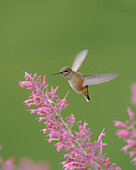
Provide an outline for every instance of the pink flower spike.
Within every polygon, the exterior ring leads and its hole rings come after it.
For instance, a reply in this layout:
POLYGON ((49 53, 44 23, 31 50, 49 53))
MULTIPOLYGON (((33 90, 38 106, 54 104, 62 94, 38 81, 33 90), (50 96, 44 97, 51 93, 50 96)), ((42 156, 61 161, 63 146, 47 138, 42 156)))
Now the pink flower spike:
POLYGON ((13 164, 15 160, 15 158, 14 157, 10 157, 6 162, 5 160, 5 165, 10 168, 12 169, 13 168, 13 164))
POLYGON ((58 146, 57 148, 57 152, 60 152, 62 150, 63 146, 58 146))
POLYGON ((56 92, 59 88, 59 86, 57 86, 54 90, 54 94, 56 94, 56 92))
POLYGON ((125 153, 127 153, 129 148, 131 148, 131 146, 129 145, 124 146, 121 150, 124 150, 125 153))
MULTIPOLYGON (((129 120, 128 120, 124 123, 123 123, 119 121, 115 121, 115 126, 117 126, 121 129, 118 129, 116 134, 117 134, 119 138, 123 138, 126 143, 128 143, 120 150, 124 150, 124 152, 129 154, 130 158, 133 158, 131 157, 136 156, 136 127, 135 128, 136 121, 134 119, 134 113, 130 110, 132 109, 128 107, 127 110, 129 116, 129 120)), ((136 157, 130 162, 135 162, 135 163, 134 163, 136 167, 136 158, 136 157)))
POLYGON ((41 74, 37 79, 37 80, 41 79, 41 74))
POLYGON ((131 103, 135 106, 136 106, 136 94, 134 95, 133 95, 131 99, 131 103))
POLYGON ((41 130, 42 132, 43 130, 43 134, 46 134, 47 130, 46 128, 41 130))
POLYGON ((42 122, 44 126, 42 130, 44 135, 45 133, 47 138, 48 143, 54 142, 58 152, 62 151, 65 153, 63 158, 67 159, 62 163, 65 170, 75 169, 80 170, 98 169, 99 170, 105 169, 106 166, 110 170, 114 169, 116 170, 120 168, 110 162, 108 157, 106 160, 106 154, 102 152, 103 146, 106 146, 107 144, 102 142, 102 137, 105 136, 104 128, 97 141, 92 142, 90 137, 92 134, 91 129, 87 128, 88 124, 87 122, 81 123, 81 121, 77 121, 73 114, 70 115, 63 119, 63 111, 68 105, 66 100, 67 94, 68 96, 69 91, 62 100, 56 94, 59 87, 58 85, 55 89, 52 86, 50 92, 48 89, 48 85, 46 82, 46 75, 42 78, 36 74, 32 75, 32 74, 25 73, 25 81, 20 83, 22 87, 26 86, 32 93, 29 99, 24 102, 28 107, 33 106, 32 109, 29 109, 30 113, 37 113, 39 122, 43 121, 42 122), (75 129, 79 129, 76 132, 75 129))
POLYGON ((106 160, 106 164, 107 166, 110 159, 109 156, 106 160))
POLYGON ((123 129, 117 131, 117 133, 118 137, 121 138, 127 139, 128 138, 131 136, 131 132, 130 132, 126 130, 121 130, 123 129))
POLYGON ((37 109, 31 109, 29 110, 31 114, 38 112, 37 111, 37 109))
POLYGON ((33 75, 35 80, 37 77, 37 73, 36 73, 33 75))
POLYGON ((103 133, 105 129, 105 127, 99 136, 98 139, 97 143, 98 142, 101 141, 101 138, 106 135, 104 134, 106 133, 103 133))
POLYGON ((58 139, 57 138, 52 138, 48 140, 48 143, 52 143, 50 142, 55 141, 57 140, 58 142, 58 139))
POLYGON ((129 139, 125 141, 129 144, 127 145, 134 145, 135 142, 136 144, 136 141, 132 139, 129 139))
POLYGON ((36 105, 36 103, 27 103, 28 108, 29 107, 33 105, 36 105))
POLYGON ((82 125, 79 125, 80 134, 81 132, 82 134, 82 127, 83 129, 82 125))
POLYGON ((48 102, 52 104, 54 103, 53 100, 49 99, 48 102))
POLYGON ((56 143, 55 146, 57 147, 57 151, 60 152, 62 150, 63 146, 63 144, 61 143, 56 143))
POLYGON ((43 84, 46 84, 46 74, 43 79, 43 84))
POLYGON ((127 127, 126 124, 120 121, 114 121, 115 123, 114 127, 115 125, 115 127, 119 126, 119 128, 126 128, 127 127))
POLYGON ((47 119, 44 117, 39 117, 39 122, 42 122, 40 121, 47 119))
POLYGON ((134 119, 133 120, 134 114, 128 106, 127 110, 130 120, 133 121, 134 119))
POLYGON ((25 77, 26 79, 31 76, 26 72, 25 73, 25 77))
POLYGON ((134 165, 136 165, 136 157, 130 162, 134 162, 134 165))
POLYGON ((131 159, 135 154, 136 156, 136 151, 130 151, 129 153, 131 159))
POLYGON ((30 85, 30 82, 26 81, 21 81, 23 82, 19 82, 20 87, 24 87, 23 88, 26 86, 30 85))
POLYGON ((27 99, 29 100, 25 100, 24 103, 27 104, 31 101, 33 101, 33 99, 27 99))

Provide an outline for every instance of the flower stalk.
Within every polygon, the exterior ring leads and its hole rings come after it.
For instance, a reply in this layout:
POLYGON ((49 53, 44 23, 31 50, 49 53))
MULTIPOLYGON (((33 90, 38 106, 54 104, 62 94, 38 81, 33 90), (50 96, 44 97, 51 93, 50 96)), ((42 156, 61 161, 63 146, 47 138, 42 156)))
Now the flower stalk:
POLYGON ((82 126, 81 121, 77 122, 73 114, 72 114, 64 119, 62 117, 63 111, 68 105, 66 99, 67 93, 64 99, 60 99, 56 94, 59 87, 58 85, 55 89, 52 87, 50 93, 48 89, 48 85, 46 82, 46 77, 45 75, 42 81, 41 76, 37 77, 37 74, 32 75, 32 74, 25 73, 25 81, 20 81, 19 84, 22 88, 23 87, 27 86, 27 90, 33 91, 28 100, 25 101, 25 104, 29 107, 36 107, 29 110, 31 114, 37 113, 39 122, 44 122, 44 128, 42 129, 43 133, 49 136, 48 142, 56 141, 55 145, 58 152, 62 151, 65 152, 64 157, 68 159, 61 163, 65 170, 105 170, 103 169, 110 170, 122 170, 115 164, 110 164, 109 158, 105 158, 107 154, 103 154, 102 149, 103 151, 103 146, 106 146, 106 144, 102 142, 102 137, 105 136, 104 129, 98 138, 98 140, 94 142, 91 142, 91 137, 92 133, 89 127, 87 129, 88 123, 84 122, 82 126), (78 125, 79 131, 75 131, 74 128, 78 125))

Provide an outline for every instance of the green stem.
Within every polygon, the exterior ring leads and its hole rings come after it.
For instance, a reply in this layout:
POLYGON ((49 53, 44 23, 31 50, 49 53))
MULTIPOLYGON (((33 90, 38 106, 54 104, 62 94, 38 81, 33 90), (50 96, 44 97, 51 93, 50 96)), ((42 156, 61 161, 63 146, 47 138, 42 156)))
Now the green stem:
MULTIPOLYGON (((60 118, 62 122, 70 133, 74 138, 74 136, 73 134, 65 122, 62 118, 61 116, 60 118)), ((80 149, 84 151, 83 152, 87 155, 87 153, 83 148, 80 143, 76 140, 76 142, 80 149)), ((60 116, 57 114, 56 112, 57 116, 60 116)))

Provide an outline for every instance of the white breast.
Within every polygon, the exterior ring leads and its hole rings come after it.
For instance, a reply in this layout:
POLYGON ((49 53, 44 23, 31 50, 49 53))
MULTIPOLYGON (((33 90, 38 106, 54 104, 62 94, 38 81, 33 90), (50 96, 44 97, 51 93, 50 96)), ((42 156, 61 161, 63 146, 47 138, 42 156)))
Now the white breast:
POLYGON ((72 81, 68 80, 69 83, 71 87, 76 93, 80 93, 81 92, 77 91, 75 87, 76 86, 75 82, 74 84, 70 82, 72 81))

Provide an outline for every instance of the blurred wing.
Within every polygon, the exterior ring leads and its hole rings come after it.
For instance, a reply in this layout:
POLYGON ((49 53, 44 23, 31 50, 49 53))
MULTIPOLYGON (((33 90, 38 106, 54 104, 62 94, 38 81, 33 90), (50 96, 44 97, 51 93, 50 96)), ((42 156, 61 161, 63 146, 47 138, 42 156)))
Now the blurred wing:
POLYGON ((94 85, 106 82, 111 80, 118 76, 118 74, 116 73, 108 73, 108 74, 94 75, 89 75, 86 77, 85 78, 83 82, 82 86, 90 85, 94 85))
POLYGON ((73 71, 78 71, 78 70, 80 67, 86 56, 87 56, 88 50, 84 50, 80 52, 76 57, 73 63, 72 68, 73 71))

